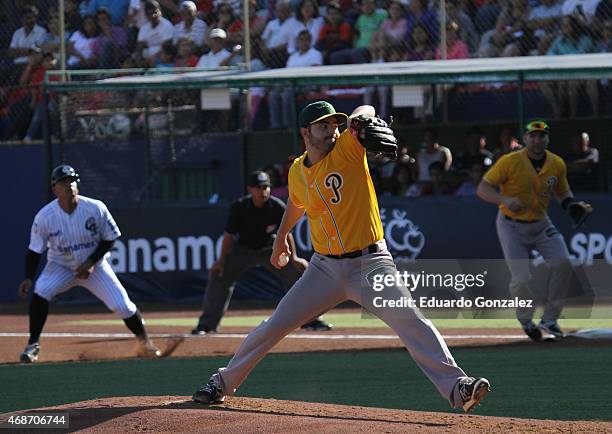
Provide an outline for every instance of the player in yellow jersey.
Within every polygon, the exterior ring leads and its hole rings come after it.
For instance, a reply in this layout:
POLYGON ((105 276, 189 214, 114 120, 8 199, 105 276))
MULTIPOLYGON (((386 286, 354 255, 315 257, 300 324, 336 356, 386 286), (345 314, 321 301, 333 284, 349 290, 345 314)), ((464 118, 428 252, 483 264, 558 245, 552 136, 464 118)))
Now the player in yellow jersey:
POLYGON ((547 210, 551 197, 555 196, 565 210, 575 201, 566 176, 566 166, 561 157, 547 150, 549 143, 549 125, 541 120, 535 120, 526 124, 524 138, 525 148, 502 156, 485 175, 477 190, 478 196, 485 201, 500 205, 496 225, 501 247, 511 273, 510 291, 513 296, 525 299, 532 298, 528 283, 530 278, 529 265, 529 255, 532 250, 537 250, 551 266, 552 270, 546 302, 541 321, 537 327, 533 321, 535 306, 517 308, 516 315, 525 332, 532 340, 537 341, 542 338, 541 330, 558 337, 564 336, 557 322, 561 313, 567 293, 572 270, 568 250, 562 235, 552 223, 547 214, 547 210))
MULTIPOLYGON (((394 276, 397 270, 385 242, 376 196, 366 161, 366 151, 397 150, 396 140, 384 121, 375 117, 374 107, 360 106, 352 114, 348 128, 340 134, 338 127, 347 122, 347 115, 336 112, 331 104, 320 100, 305 107, 299 115, 300 131, 307 151, 293 162, 289 175, 289 200, 274 244, 270 262, 277 267, 282 267, 281 256, 290 254, 287 238, 290 231, 306 212, 309 221, 312 243, 315 251, 305 272, 284 297, 271 317, 250 333, 227 366, 218 370, 193 396, 194 401, 206 404, 221 403, 226 395, 232 395, 256 365, 276 343, 307 320, 329 310, 344 301, 352 300, 387 323, 398 335, 420 368, 452 407, 462 407, 467 413, 482 400, 491 387, 486 379, 469 377, 455 362, 442 337, 430 321, 424 318, 417 308, 405 307, 400 311, 389 308, 381 308, 371 303, 374 293, 371 279, 394 276)), ((379 294, 389 300, 411 298, 409 290, 398 283, 390 281, 379 294)))

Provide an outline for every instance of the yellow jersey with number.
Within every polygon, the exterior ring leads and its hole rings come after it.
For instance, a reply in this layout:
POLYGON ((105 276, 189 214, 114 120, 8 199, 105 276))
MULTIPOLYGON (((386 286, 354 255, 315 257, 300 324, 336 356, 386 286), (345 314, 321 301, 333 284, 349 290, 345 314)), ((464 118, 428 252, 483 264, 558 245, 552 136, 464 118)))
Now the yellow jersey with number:
POLYGON ((550 199, 553 193, 562 197, 570 188, 567 180, 565 163, 561 157, 547 150, 545 162, 539 172, 536 171, 528 156, 526 147, 524 149, 504 155, 494 164, 484 176, 484 181, 496 187, 500 187, 500 192, 505 196, 518 198, 525 207, 521 212, 514 212, 506 208, 502 203, 499 207, 503 214, 515 219, 532 221, 545 218, 550 199))
POLYGON ((290 199, 295 206, 305 209, 309 223, 312 243, 314 250, 319 253, 337 255, 363 249, 384 237, 375 190, 368 169, 365 150, 347 128, 338 138, 333 149, 321 161, 310 167, 304 166, 307 151, 294 161, 289 172, 288 185, 290 199))

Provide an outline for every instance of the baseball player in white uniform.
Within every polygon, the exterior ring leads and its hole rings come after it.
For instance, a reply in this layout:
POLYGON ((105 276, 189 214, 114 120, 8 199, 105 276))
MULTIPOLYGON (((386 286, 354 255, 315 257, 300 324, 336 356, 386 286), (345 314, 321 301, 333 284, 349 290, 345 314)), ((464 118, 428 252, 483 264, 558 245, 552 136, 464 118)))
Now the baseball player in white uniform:
POLYGON ((103 302, 112 311, 119 315, 138 340, 138 356, 161 357, 161 352, 148 337, 140 313, 113 271, 108 261, 109 252, 114 242, 121 234, 112 216, 103 202, 83 196, 78 195, 79 175, 72 166, 62 165, 54 169, 51 176, 52 191, 57 198, 41 209, 34 218, 26 260, 26 274, 18 289, 19 296, 25 298, 33 284, 34 290, 29 309, 30 338, 19 359, 24 363, 31 363, 37 360, 40 348, 39 339, 48 314, 48 306, 53 297, 75 286, 85 287, 103 302), (47 250, 47 263, 35 284, 33 279, 41 257, 47 250))

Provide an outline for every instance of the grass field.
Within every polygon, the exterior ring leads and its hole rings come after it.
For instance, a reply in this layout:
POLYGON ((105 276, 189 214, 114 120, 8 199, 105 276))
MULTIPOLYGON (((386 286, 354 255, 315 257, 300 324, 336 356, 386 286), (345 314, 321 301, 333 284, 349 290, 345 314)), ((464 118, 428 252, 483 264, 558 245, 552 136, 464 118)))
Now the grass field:
MULTIPOLYGON (((459 318, 452 319, 446 318, 437 318, 429 316, 437 327, 442 328, 514 328, 518 328, 518 324, 512 313, 504 318, 487 319, 459 318)), ((357 328, 374 328, 387 327, 382 321, 376 318, 366 317, 356 312, 349 313, 332 313, 324 315, 323 319, 338 327, 357 328)), ((612 314, 604 317, 597 317, 590 319, 563 319, 559 322, 562 328, 569 329, 575 329, 607 327, 612 327, 612 314)), ((176 317, 178 318, 145 318, 147 327, 163 326, 165 327, 172 326, 191 328, 197 324, 197 318, 176 317)), ((221 327, 254 327, 268 317, 263 315, 253 315, 251 316, 227 316, 222 319, 221 327)), ((86 320, 65 322, 66 325, 123 325, 122 320, 115 319, 107 320, 86 320)))
MULTIPOLYGON (((544 347, 525 350, 493 349, 466 349, 454 351, 454 355, 460 365, 470 373, 486 377, 492 382, 492 392, 474 414, 546 419, 573 420, 612 420, 612 409, 609 398, 609 386, 612 382, 612 374, 606 365, 595 361, 612 360, 612 347, 594 347, 586 349, 556 348, 552 351, 544 347)), ((449 411, 449 407, 422 374, 404 350, 383 351, 277 354, 268 355, 247 380, 239 392, 243 396, 432 411, 449 411)), ((225 364, 228 357, 135 360, 27 365, 0 365, 0 383, 2 387, 0 398, 0 412, 55 405, 102 397, 148 395, 190 395, 216 368, 225 364)))

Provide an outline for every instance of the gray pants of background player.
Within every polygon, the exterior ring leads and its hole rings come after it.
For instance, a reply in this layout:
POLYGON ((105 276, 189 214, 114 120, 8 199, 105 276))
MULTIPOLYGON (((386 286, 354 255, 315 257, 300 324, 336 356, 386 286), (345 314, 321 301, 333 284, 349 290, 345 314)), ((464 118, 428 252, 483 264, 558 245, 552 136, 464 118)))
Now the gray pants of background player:
MULTIPOLYGON (((546 303, 542 317, 543 321, 557 320, 561 314, 569 288, 572 271, 569 253, 562 235, 554 226, 548 216, 539 222, 531 223, 523 223, 509 220, 499 211, 497 218, 497 231, 503 253, 511 273, 510 292, 512 296, 522 299, 533 299, 535 295, 529 290, 530 270, 530 262, 529 255, 532 250, 537 250, 547 262, 551 269, 551 274, 547 290, 546 303)), ((535 304, 531 308, 525 307, 516 309, 517 319, 522 323, 532 320, 535 312, 535 304)))
MULTIPOLYGON (((371 299, 379 294, 386 299, 398 299, 411 296, 405 286, 390 285, 380 293, 374 293, 365 277, 384 268, 385 274, 397 271, 384 240, 378 242, 380 251, 357 258, 333 259, 314 253, 309 266, 303 275, 283 298, 270 318, 264 321, 247 336, 226 368, 219 369, 224 395, 232 395, 258 363, 281 339, 306 321, 329 310, 348 299, 361 305, 364 309, 380 318, 396 332, 414 360, 444 398, 455 408, 463 403, 454 387, 458 380, 466 376, 463 370, 457 366, 442 337, 430 321, 424 318, 416 308, 375 308, 371 299)), ((379 368, 377 375, 382 375, 379 368)), ((374 372, 378 367, 372 367, 374 372)))
POLYGON ((217 275, 210 276, 203 299, 203 312, 198 321, 198 329, 205 330, 216 330, 229 305, 235 284, 244 272, 256 266, 262 266, 273 274, 279 280, 284 293, 299 279, 300 274, 291 264, 277 271, 270 263, 270 257, 272 253, 272 246, 259 249, 250 249, 236 243, 227 257, 222 278, 217 275))

